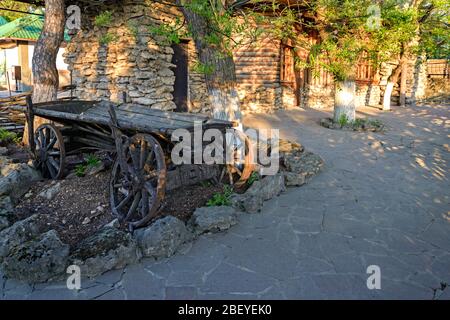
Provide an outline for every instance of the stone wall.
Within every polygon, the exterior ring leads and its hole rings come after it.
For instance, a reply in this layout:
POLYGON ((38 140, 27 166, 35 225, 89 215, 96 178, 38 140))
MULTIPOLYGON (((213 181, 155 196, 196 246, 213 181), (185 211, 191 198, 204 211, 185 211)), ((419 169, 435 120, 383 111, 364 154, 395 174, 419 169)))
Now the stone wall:
MULTIPOLYGON (((95 15, 87 17, 83 23, 83 28, 73 37, 66 50, 65 59, 72 73, 73 81, 76 86, 75 94, 79 99, 100 100, 111 100, 117 102, 124 101, 163 110, 172 110, 176 108, 172 95, 174 88, 175 76, 173 71, 176 66, 171 63, 174 51, 169 44, 165 43, 164 39, 153 35, 149 31, 149 27, 172 21, 182 13, 175 7, 152 3, 151 7, 146 5, 144 1, 128 0, 119 5, 115 5, 111 24, 106 27, 98 27, 93 24, 95 15)), ((189 72, 189 83, 188 104, 191 112, 209 112, 210 106, 207 97, 206 86, 204 76, 193 72, 189 72)), ((188 45, 189 66, 191 70, 196 60, 195 45, 190 41, 188 45)))

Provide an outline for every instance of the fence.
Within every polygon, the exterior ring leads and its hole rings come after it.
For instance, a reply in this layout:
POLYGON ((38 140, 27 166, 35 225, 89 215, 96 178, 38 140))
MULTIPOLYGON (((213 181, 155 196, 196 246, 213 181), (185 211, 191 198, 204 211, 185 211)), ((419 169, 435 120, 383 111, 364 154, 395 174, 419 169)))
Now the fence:
POLYGON ((444 59, 428 59, 427 62, 427 73, 429 77, 434 78, 450 78, 449 65, 448 60, 444 59))
MULTIPOLYGON (((375 77, 376 71, 372 64, 364 55, 359 61, 356 67, 355 74, 355 80, 360 83, 370 83, 376 81, 375 77)), ((322 67, 320 67, 313 71, 309 69, 306 73, 306 82, 310 85, 326 86, 333 84, 333 75, 322 67)))

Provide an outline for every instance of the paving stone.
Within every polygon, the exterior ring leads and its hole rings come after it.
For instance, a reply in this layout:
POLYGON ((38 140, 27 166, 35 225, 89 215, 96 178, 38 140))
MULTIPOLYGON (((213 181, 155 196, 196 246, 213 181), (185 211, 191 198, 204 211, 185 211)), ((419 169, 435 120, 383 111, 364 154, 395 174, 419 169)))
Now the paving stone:
POLYGON ((126 294, 126 298, 129 300, 158 299, 164 299, 164 280, 159 279, 153 276, 148 272, 140 265, 133 265, 126 268, 122 280, 122 287, 126 294))
POLYGON ((427 289, 420 286, 414 285, 410 283, 390 280, 382 278, 381 283, 381 289, 376 291, 379 291, 380 297, 382 299, 391 299, 414 300, 421 300, 425 299, 428 300, 432 299, 433 295, 433 291, 431 289, 427 289))
POLYGON ((228 293, 255 294, 273 285, 274 281, 269 278, 257 273, 248 270, 244 268, 240 268, 229 264, 223 263, 208 276, 205 282, 200 288, 203 293, 216 293, 223 294, 228 293))
POLYGON ((126 297, 125 294, 122 289, 113 289, 98 297, 94 300, 125 300, 126 297))
POLYGON ((168 300, 193 300, 197 298, 198 296, 196 287, 166 287, 165 292, 165 299, 168 300))

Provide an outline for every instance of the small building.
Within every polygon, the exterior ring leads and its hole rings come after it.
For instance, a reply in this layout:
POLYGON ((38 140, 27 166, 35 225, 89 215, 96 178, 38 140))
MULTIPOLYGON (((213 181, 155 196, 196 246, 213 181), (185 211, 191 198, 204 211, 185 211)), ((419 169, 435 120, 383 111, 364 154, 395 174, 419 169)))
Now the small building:
MULTIPOLYGON (((43 27, 44 21, 44 17, 41 12, 35 12, 35 14, 29 14, 8 23, 5 18, 6 23, 2 25, 0 20, 0 86, 8 89, 8 79, 5 77, 9 76, 9 87, 13 90, 27 91, 31 89, 32 85, 32 59, 35 45, 39 37, 43 27), (15 66, 20 66, 20 76, 14 74, 15 71, 19 71, 15 66), (17 82, 18 86, 16 88, 16 78, 20 78, 20 82, 17 82)), ((70 74, 64 61, 63 56, 65 49, 65 42, 59 51, 56 63, 59 72, 60 80, 60 86, 62 86, 70 84, 70 74)), ((69 38, 66 34, 65 41, 69 41, 69 38)))

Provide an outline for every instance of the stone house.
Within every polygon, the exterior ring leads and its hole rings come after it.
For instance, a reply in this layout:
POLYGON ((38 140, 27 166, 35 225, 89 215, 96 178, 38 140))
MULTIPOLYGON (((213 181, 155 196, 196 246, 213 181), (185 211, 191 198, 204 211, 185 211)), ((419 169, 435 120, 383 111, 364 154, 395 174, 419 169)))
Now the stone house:
MULTIPOLYGON (((164 39, 149 32, 150 27, 172 22, 183 15, 178 7, 156 2, 149 3, 144 0, 125 0, 119 2, 107 1, 98 9, 91 11, 83 10, 82 29, 75 33, 68 44, 64 56, 76 88, 74 95, 81 99, 97 100, 102 99, 139 104, 157 109, 209 113, 211 108, 204 75, 194 67, 198 64, 196 48, 192 39, 184 39, 178 44, 167 44, 164 39), (111 23, 106 26, 96 26, 94 22, 96 14, 109 9, 113 14, 111 23)), ((268 36, 255 43, 248 43, 237 48, 233 54, 236 66, 237 87, 243 113, 250 112, 271 112, 275 110, 300 106, 305 107, 320 108, 332 106, 334 99, 334 85, 332 77, 323 70, 298 70, 294 67, 296 59, 307 59, 308 51, 268 36), (317 72, 320 77, 313 77, 317 72)), ((379 105, 386 80, 381 72, 372 69, 370 65, 363 61, 358 65, 357 94, 357 105, 379 105)), ((411 96, 414 91, 415 83, 412 79, 409 83, 411 96)))

